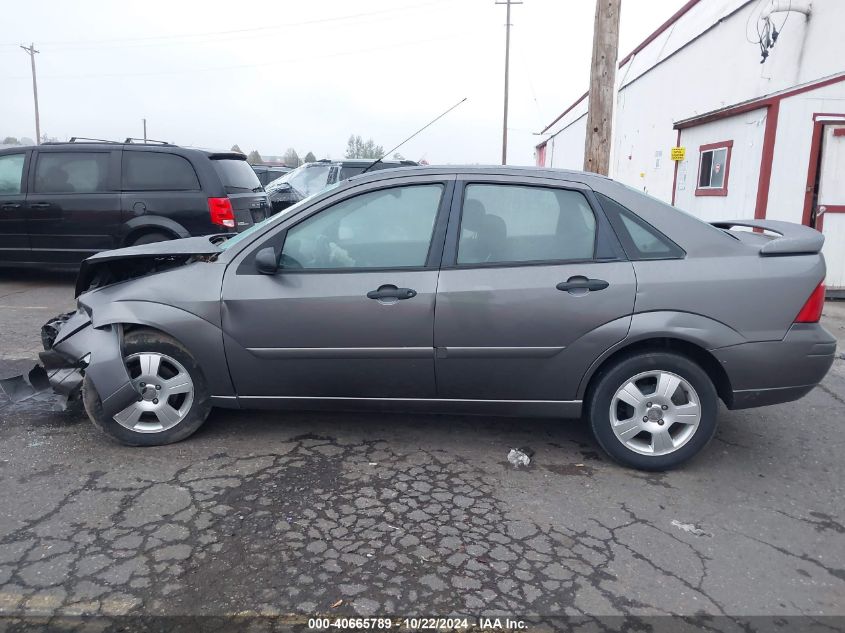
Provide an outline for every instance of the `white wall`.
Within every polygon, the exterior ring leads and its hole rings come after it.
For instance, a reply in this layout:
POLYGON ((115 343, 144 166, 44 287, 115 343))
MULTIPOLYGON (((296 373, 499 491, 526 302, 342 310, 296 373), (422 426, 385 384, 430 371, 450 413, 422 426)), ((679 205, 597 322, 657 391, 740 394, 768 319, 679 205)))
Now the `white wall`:
POLYGON ((547 142, 546 166, 565 169, 582 170, 584 161, 584 149, 586 138, 586 117, 583 117, 554 137, 547 142))
MULTIPOLYGON (((840 32, 845 20, 845 0, 813 0, 810 20, 797 13, 791 13, 767 63, 760 65, 759 47, 747 41, 746 27, 749 16, 760 3, 735 0, 703 0, 619 71, 619 81, 624 87, 618 96, 611 176, 667 201, 671 199, 673 165, 668 159, 669 149, 677 142, 673 122, 840 72, 845 58, 845 39, 840 32), (693 36, 716 24, 685 48, 680 48, 693 36), (655 154, 658 150, 664 153, 659 167, 655 166, 655 154), (724 17, 738 6, 742 6, 733 16, 724 17), (665 60, 654 68, 655 60, 665 60)), ((551 164, 547 155, 547 165, 582 168, 586 104, 585 100, 551 129, 554 152, 551 164)), ((784 15, 778 14, 774 19, 780 24, 784 15)))
POLYGON ((754 218, 759 175, 766 119, 766 107, 744 114, 683 130, 680 144, 686 147, 686 159, 679 163, 678 180, 675 205, 709 221, 754 218), (729 140, 733 141, 728 177, 728 196, 695 196, 700 157, 699 146, 729 140))
POLYGON ((768 202, 767 218, 776 220, 801 221, 805 195, 813 126, 813 113, 845 113, 845 81, 822 88, 794 96, 781 102, 768 202))

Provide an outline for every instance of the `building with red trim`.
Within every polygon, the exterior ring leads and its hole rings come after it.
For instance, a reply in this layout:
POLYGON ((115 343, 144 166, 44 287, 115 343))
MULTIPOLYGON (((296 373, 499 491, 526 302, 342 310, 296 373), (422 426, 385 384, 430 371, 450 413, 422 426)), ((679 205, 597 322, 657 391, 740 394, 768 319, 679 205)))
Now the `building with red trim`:
MULTIPOLYGON (((801 222, 826 233, 824 252, 828 263, 828 286, 845 290, 845 37, 841 36, 845 18, 845 0, 691 0, 620 62, 610 176, 708 220, 756 217, 801 222)), ((588 94, 584 94, 543 130, 544 141, 537 146, 536 157, 538 165, 582 169, 588 94)))

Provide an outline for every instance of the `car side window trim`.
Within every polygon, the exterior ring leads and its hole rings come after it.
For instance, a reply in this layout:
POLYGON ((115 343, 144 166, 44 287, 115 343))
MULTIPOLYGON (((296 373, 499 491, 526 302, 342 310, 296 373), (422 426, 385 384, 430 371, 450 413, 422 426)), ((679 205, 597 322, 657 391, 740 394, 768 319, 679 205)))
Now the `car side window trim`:
POLYGON ((288 231, 302 222, 344 201, 366 193, 402 187, 437 184, 442 186, 443 190, 435 218, 425 264, 420 266, 337 268, 280 269, 277 275, 294 274, 341 274, 389 272, 417 272, 438 269, 441 261, 450 213, 455 191, 455 175, 440 175, 421 177, 407 177, 373 182, 361 187, 355 187, 319 201, 310 209, 304 209, 290 223, 268 235, 254 240, 239 253, 243 257, 237 265, 236 274, 241 275, 261 274, 255 269, 254 260, 258 251, 268 247, 274 248, 280 257, 283 250, 288 231))
POLYGON ((441 266, 442 269, 505 268, 560 265, 569 264, 615 262, 628 259, 623 250, 592 190, 579 183, 539 179, 535 181, 522 178, 501 177, 492 179, 481 179, 475 178, 459 179, 455 187, 441 266), (457 263, 466 188, 472 185, 505 185, 554 189, 577 192, 584 196, 594 216, 596 224, 593 248, 593 258, 562 259, 550 259, 519 261, 457 263))

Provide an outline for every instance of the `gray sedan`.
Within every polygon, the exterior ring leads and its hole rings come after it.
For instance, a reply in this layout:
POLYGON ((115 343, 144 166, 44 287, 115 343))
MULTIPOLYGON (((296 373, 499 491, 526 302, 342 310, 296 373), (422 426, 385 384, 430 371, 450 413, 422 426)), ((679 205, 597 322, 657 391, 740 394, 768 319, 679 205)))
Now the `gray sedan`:
POLYGON ((701 451, 715 433, 720 398, 731 409, 777 404, 801 398, 821 380, 833 362, 836 340, 818 323, 824 299, 822 235, 809 227, 768 221, 707 223, 613 181, 592 174, 529 168, 411 167, 353 177, 236 236, 191 238, 100 253, 84 262, 77 284, 79 310, 45 325, 43 362, 56 388, 73 399, 80 390, 90 419, 109 436, 129 445, 159 445, 182 440, 198 430, 212 407, 263 408, 395 409, 466 414, 586 418, 601 448, 621 463, 650 471, 675 467, 701 451))

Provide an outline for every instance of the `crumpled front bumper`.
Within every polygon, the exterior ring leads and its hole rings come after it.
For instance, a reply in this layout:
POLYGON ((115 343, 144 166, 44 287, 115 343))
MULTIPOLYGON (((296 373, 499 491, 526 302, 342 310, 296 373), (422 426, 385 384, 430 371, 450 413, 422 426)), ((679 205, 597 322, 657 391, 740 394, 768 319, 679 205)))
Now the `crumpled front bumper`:
POLYGON ((42 341, 46 350, 39 355, 53 389, 58 393, 70 399, 78 397, 84 375, 88 376, 100 398, 104 415, 110 417, 124 409, 139 396, 132 384, 122 355, 122 328, 118 325, 108 325, 94 328, 90 317, 82 308, 76 312, 57 316, 42 327, 42 341))

